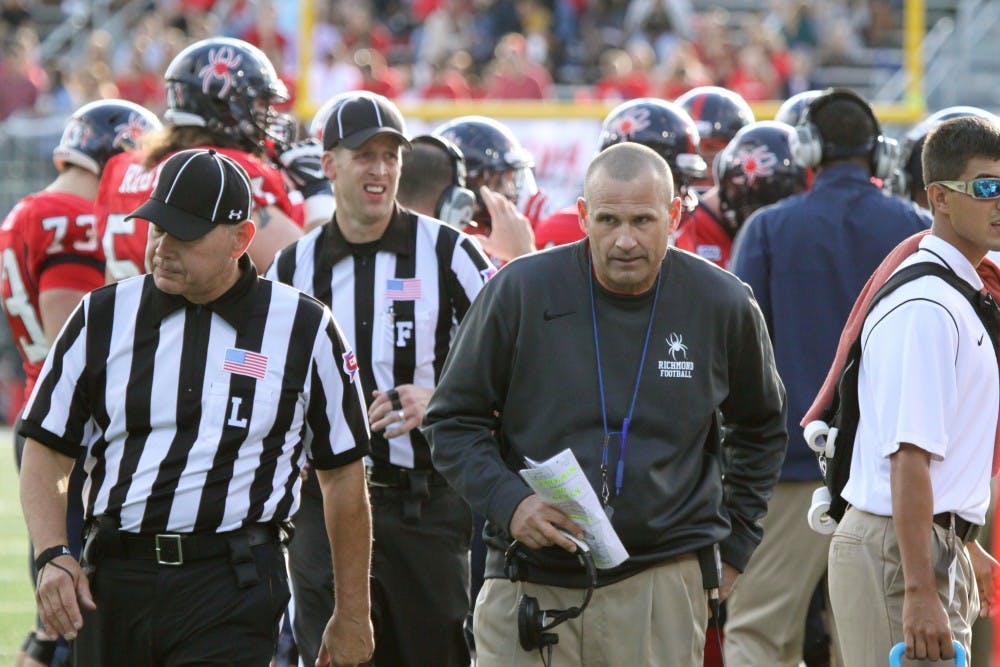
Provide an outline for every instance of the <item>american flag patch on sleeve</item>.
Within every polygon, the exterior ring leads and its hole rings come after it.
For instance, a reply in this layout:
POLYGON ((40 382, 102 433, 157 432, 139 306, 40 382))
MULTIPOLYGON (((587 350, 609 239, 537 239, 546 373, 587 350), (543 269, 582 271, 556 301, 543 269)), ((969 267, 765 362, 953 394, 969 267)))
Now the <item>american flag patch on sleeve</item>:
POLYGON ((417 278, 409 278, 405 279, 387 279, 385 299, 389 300, 417 300, 421 299, 421 279, 417 278))
POLYGON ((226 351, 223 366, 223 370, 236 374, 253 377, 259 379, 263 379, 266 374, 268 366, 268 356, 250 351, 237 348, 228 348, 226 351))

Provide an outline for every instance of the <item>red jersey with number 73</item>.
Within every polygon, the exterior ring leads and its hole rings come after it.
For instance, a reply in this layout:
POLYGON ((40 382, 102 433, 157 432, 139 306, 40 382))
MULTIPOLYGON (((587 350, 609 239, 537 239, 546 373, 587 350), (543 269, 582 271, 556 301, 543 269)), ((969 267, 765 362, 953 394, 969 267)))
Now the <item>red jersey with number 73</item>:
POLYGON ((68 193, 43 191, 23 198, 6 217, 0 229, 0 252, 2 256, 2 269, 0 273, 0 294, 11 332, 19 349, 27 379, 24 396, 29 396, 46 357, 48 347, 39 306, 39 295, 49 289, 64 288, 87 292, 104 284, 104 260, 96 232, 92 201, 68 193))

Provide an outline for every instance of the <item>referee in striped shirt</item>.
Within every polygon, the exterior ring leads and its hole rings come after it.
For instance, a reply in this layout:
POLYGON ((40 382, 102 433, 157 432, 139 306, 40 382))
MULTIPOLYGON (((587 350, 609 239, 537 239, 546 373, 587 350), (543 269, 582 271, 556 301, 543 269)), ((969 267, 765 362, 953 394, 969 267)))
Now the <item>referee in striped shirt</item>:
MULTIPOLYGON (((367 401, 373 443, 368 474, 373 516, 372 603, 375 632, 375 665, 397 667, 468 667, 470 657, 462 628, 469 609, 469 545, 472 525, 469 507, 433 468, 428 444, 418 429, 459 323, 493 269, 476 242, 438 220, 399 207, 396 198, 402 148, 409 147, 401 114, 392 102, 381 96, 361 93, 346 98, 332 110, 324 131, 323 170, 333 183, 337 209, 333 219, 278 254, 267 275, 312 294, 329 306, 357 351, 360 379, 367 401)), ((322 532, 321 505, 307 482, 302 507, 295 518, 297 534, 291 549, 291 568, 296 606, 295 635, 304 664, 311 664, 324 619, 331 611, 330 581, 319 577, 330 569, 316 566, 330 558, 322 532)))
POLYGON ((209 149, 178 152, 165 162, 151 198, 131 215, 151 222, 147 254, 153 273, 99 289, 85 296, 56 341, 25 410, 21 432, 27 439, 21 476, 21 499, 39 570, 37 605, 45 627, 75 641, 79 664, 103 667, 186 664, 269 665, 288 594, 280 529, 299 504, 300 472, 308 456, 322 488, 341 604, 324 632, 320 662, 351 666, 369 658, 373 647, 368 584, 371 528, 362 457, 368 452, 368 429, 353 357, 328 309, 301 292, 259 278, 245 251, 254 237, 250 180, 239 164, 209 149), (65 494, 59 488, 80 451, 85 452, 84 508, 89 527, 83 560, 88 577, 65 547, 65 494))

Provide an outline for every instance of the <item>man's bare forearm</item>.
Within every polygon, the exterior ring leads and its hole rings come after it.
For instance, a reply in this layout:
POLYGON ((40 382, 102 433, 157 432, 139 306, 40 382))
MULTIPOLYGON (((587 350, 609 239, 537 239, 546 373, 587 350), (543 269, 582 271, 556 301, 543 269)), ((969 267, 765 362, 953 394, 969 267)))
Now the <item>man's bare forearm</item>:
POLYGON ((367 617, 370 609, 369 576, 370 570, 372 537, 370 504, 368 500, 363 461, 359 460, 346 466, 332 470, 318 470, 317 474, 323 492, 325 521, 330 542, 333 565, 336 606, 338 612, 367 617))
POLYGON ((936 579, 932 562, 931 543, 933 512, 933 497, 929 468, 929 455, 915 446, 904 443, 891 459, 891 485, 893 521, 900 552, 906 590, 927 592, 936 591, 936 579))
POLYGON ((37 553, 53 546, 67 543, 66 524, 67 498, 67 479, 74 463, 73 459, 57 452, 29 438, 26 443, 23 456, 20 477, 20 499, 30 538, 37 553))

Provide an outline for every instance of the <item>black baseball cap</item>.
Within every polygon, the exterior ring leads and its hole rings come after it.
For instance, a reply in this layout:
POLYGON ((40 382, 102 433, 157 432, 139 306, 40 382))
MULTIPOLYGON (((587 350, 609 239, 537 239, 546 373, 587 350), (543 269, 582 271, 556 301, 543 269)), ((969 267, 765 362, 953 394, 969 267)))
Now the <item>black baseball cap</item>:
POLYGON ((239 223, 250 219, 253 199, 250 179, 245 169, 234 160, 211 149, 194 149, 176 152, 163 163, 151 198, 125 218, 142 218, 158 226, 174 237, 184 241, 194 240, 210 232, 218 225, 239 223))
POLYGON ((405 148, 410 149, 410 144, 405 135, 405 122, 399 110, 394 103, 383 96, 371 93, 359 93, 346 99, 334 108, 325 125, 323 137, 323 148, 328 151, 338 145, 354 150, 358 149, 368 140, 379 134, 391 134, 397 137, 405 148))

